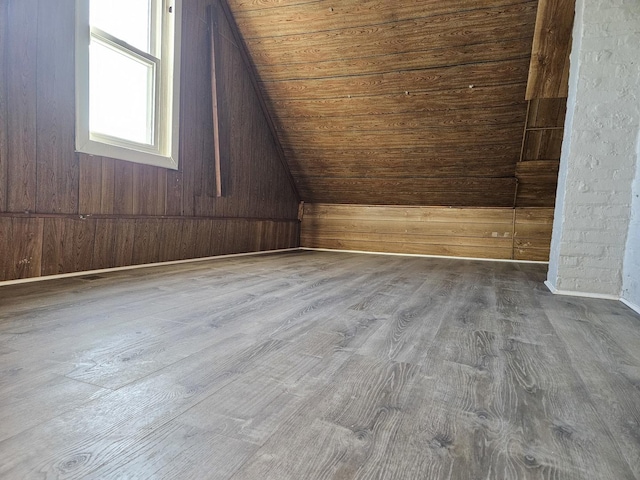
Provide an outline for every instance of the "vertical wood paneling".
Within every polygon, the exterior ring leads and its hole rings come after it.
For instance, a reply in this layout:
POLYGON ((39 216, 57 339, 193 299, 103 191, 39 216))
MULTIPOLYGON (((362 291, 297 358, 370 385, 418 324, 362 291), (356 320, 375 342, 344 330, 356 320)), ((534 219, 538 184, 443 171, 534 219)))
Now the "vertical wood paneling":
POLYGON ((135 164, 133 167, 133 215, 164 215, 165 211, 166 187, 166 170, 146 165, 135 164))
POLYGON ((114 251, 114 266, 124 266, 134 264, 134 253, 135 231, 136 225, 134 220, 128 219, 119 219, 116 223, 116 227, 114 251))
POLYGON ((161 219, 136 219, 135 226, 135 235, 133 253, 133 264, 155 263, 159 261, 160 255, 161 225, 161 219))
POLYGON ((212 239, 213 229, 212 221, 205 219, 196 220, 196 232, 194 242, 194 253, 196 257, 206 257, 212 254, 214 244, 212 239))
POLYGON ((44 218, 44 233, 42 271, 42 275, 48 275, 90 270, 92 265, 96 226, 96 220, 65 217, 44 218))
POLYGON ((0 217, 0 279, 16 279, 33 277, 41 274, 43 228, 44 221, 40 218, 0 217))
POLYGON ((102 158, 101 186, 99 187, 101 191, 101 201, 99 213, 106 214, 114 214, 115 183, 115 167, 116 161, 109 158, 102 158))
POLYGON ((239 52, 226 23, 221 33, 227 46, 220 56, 221 79, 226 85, 223 107, 228 111, 222 139, 229 154, 228 196, 216 200, 212 163, 213 146, 208 38, 205 10, 208 2, 201 0, 184 0, 180 155, 178 172, 106 158, 75 154, 74 141, 74 0, 12 0, 0 2, 0 28, 1 50, 0 113, 7 111, 0 120, 0 211, 15 212, 16 226, 11 217, 0 217, 3 241, 0 280, 59 273, 239 252, 274 245, 283 248, 288 238, 270 238, 278 231, 256 218, 288 219, 296 223, 297 201, 274 148, 274 142, 239 52), (33 217, 24 217, 24 211, 32 212, 33 217), (23 243, 14 240, 23 237, 23 243))
POLYGON ((214 247, 211 255, 218 255, 223 253, 224 249, 224 244, 226 237, 226 231, 227 221, 215 220, 213 222, 212 234, 214 239, 214 247))
POLYGON ((194 242, 196 231, 196 222, 188 217, 184 219, 182 227, 182 233, 180 241, 180 247, 179 254, 181 259, 185 259, 194 258, 194 242))
POLYGON ((530 101, 527 123, 527 128, 537 128, 560 127, 564 127, 564 123, 566 114, 566 110, 567 98, 537 98, 530 101))
POLYGON ((75 152, 74 124, 75 120, 74 102, 74 58, 75 4, 74 0, 61 0, 54 2, 47 0, 39 0, 38 6, 37 57, 37 186, 37 203, 36 208, 39 213, 78 213, 78 164, 75 152))
POLYGON ((280 221, 252 219, 178 218, 147 217, 143 218, 81 218, 74 216, 16 217, 0 215, 0 280, 5 280, 131 265, 205 257, 223 254, 291 248, 298 246, 298 220, 280 221))
POLYGON ((81 214, 89 214, 102 213, 102 198, 103 174, 102 157, 79 154, 79 191, 78 212, 81 214))
POLYGON ((559 161, 555 160, 543 160, 539 161, 525 161, 517 163, 516 176, 518 180, 518 186, 516 202, 516 206, 521 207, 553 207, 555 203, 559 165, 559 161))
POLYGON ((96 222, 96 226, 95 235, 96 239, 102 240, 94 242, 92 255, 91 266, 91 270, 98 269, 111 268, 116 266, 115 257, 115 244, 117 224, 118 220, 112 219, 105 219, 96 222))
POLYGON ((8 27, 8 2, 3 0, 0 4, 0 212, 5 212, 7 208, 7 172, 8 164, 7 141, 8 124, 7 97, 7 73, 8 67, 6 57, 7 57, 8 27))
POLYGON ((65 268, 61 263, 64 256, 63 251, 66 226, 65 218, 60 217, 56 218, 44 218, 43 244, 42 249, 43 254, 42 269, 42 275, 51 275, 60 273, 65 268))
MULTIPOLYGON (((288 170, 282 167, 276 140, 269 127, 269 119, 264 110, 252 78, 253 73, 244 60, 241 42, 236 36, 221 2, 215 2, 215 10, 219 28, 218 70, 219 76, 217 86, 220 99, 219 110, 219 134, 222 168, 230 173, 225 179, 226 196, 213 202, 200 199, 201 204, 195 213, 200 214, 205 205, 212 207, 218 216, 289 216, 293 213, 289 209, 290 202, 297 203, 297 197, 290 184, 288 170), (284 202, 278 196, 273 197, 273 192, 277 192, 291 200, 284 202), (251 198, 251 203, 241 202, 240 198, 251 198), (223 163, 228 159, 229 165, 223 163), (268 196, 271 201, 265 201, 268 196)), ((213 177, 213 171, 207 170, 206 177, 213 177)), ((209 181, 209 195, 213 194, 209 181)), ((207 149, 214 149, 212 144, 207 149)))
POLYGON ((518 182, 515 207, 553 207, 555 202, 558 174, 558 170, 564 132, 564 123, 566 111, 566 98, 538 98, 530 100, 524 134, 521 158, 516 167, 516 177, 518 182))
POLYGON ((182 219, 167 219, 162 221, 161 230, 161 237, 159 251, 159 261, 170 261, 183 259, 181 254, 182 232, 185 221, 182 219))
POLYGON ((122 161, 116 161, 114 167, 114 183, 113 214, 130 215, 134 213, 134 169, 135 165, 131 163, 122 161))
POLYGON ((6 67, 7 89, 7 111, 12 113, 7 118, 8 127, 7 158, 7 211, 12 212, 36 211, 36 153, 37 55, 38 0, 9 1, 8 10, 7 69, 6 67))
POLYGON ((183 215, 183 172, 172 170, 167 172, 166 189, 166 206, 165 210, 167 215, 179 216, 183 215))
POLYGON ((207 55, 207 32, 205 18, 199 16, 199 11, 194 8, 194 4, 190 2, 185 2, 183 12, 183 30, 191 33, 182 37, 181 111, 181 124, 183 128, 181 132, 180 149, 180 161, 184 184, 183 209, 185 215, 196 215, 195 197, 201 194, 202 165, 203 161, 202 148, 204 135, 211 135, 213 131, 209 128, 211 97, 207 55))

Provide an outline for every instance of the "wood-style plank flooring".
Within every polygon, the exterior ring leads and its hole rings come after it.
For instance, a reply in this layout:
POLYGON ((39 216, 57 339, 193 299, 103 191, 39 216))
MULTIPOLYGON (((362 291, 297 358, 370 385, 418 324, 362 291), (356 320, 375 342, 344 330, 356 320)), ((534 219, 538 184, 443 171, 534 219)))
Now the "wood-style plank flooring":
POLYGON ((543 285, 547 266, 540 265, 317 252, 296 252, 158 267, 0 288, 0 478, 193 479, 586 479, 640 479, 640 317, 619 302, 552 296, 543 285))

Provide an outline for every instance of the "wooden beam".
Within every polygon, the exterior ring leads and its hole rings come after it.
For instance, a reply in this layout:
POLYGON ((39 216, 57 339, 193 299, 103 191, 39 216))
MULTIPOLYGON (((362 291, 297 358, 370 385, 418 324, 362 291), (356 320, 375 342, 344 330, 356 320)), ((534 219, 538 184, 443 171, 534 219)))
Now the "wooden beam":
POLYGON ((222 185, 221 159, 218 104, 217 73, 216 65, 217 61, 217 54, 218 34, 217 19, 213 5, 209 5, 207 9, 207 15, 210 39, 210 58, 212 102, 213 125, 214 145, 214 160, 215 182, 215 196, 219 198, 223 196, 222 185))
POLYGON ((537 14, 530 67, 526 98, 528 100, 536 98, 563 98, 568 96, 568 75, 569 53, 571 49, 572 32, 575 8, 575 0, 540 0, 537 14))

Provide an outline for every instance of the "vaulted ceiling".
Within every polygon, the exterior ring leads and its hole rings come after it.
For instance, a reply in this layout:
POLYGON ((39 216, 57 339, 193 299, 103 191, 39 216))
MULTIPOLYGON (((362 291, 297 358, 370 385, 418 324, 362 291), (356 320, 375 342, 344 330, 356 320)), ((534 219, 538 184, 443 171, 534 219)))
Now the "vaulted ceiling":
POLYGON ((331 203, 513 206, 516 193, 516 165, 521 157, 527 109, 525 98, 538 0, 227 0, 253 62, 265 100, 298 190, 303 201, 331 203))

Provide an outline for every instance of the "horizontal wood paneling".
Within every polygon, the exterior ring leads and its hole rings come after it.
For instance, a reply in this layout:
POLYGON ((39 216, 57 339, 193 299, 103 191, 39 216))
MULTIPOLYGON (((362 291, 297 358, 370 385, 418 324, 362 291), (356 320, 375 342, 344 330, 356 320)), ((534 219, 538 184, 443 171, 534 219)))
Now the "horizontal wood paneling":
POLYGON ((295 220, 190 218, 184 217, 86 217, 55 215, 41 216, 14 216, 3 214, 0 218, 0 281, 97 269, 187 259, 224 254, 291 248, 298 246, 299 221, 295 220))
MULTIPOLYGON (((276 36, 248 40, 247 44, 256 65, 294 64, 298 65, 319 62, 333 62, 367 57, 429 51, 446 48, 454 50, 458 47, 481 44, 489 45, 526 37, 531 45, 530 26, 534 21, 537 7, 534 2, 477 10, 470 10, 443 15, 436 18, 418 18, 407 21, 396 21, 375 25, 361 29, 354 28, 336 29, 294 35, 276 36)), ((518 56, 528 58, 530 51, 521 51, 518 56)), ((477 62, 482 60, 476 58, 471 60, 477 62)))
POLYGON ((387 148, 402 148, 407 146, 418 147, 442 146, 451 147, 456 146, 460 148, 500 144, 511 145, 513 136, 521 135, 519 126, 499 125, 498 126, 460 127, 443 128, 436 131, 424 130, 420 131, 410 130, 399 132, 382 130, 378 132, 364 131, 346 131, 338 135, 319 135, 311 131, 288 132, 283 142, 284 147, 295 151, 296 145, 302 145, 306 148, 328 149, 332 147, 338 149, 364 149, 370 146, 375 142, 379 142, 387 148))
POLYGON ((474 206, 514 206, 515 164, 520 156, 527 105, 524 98, 537 5, 537 1, 489 0, 471 3, 459 0, 449 2, 405 0, 396 2, 349 0, 336 3, 323 0, 310 2, 255 2, 232 0, 228 1, 251 54, 289 164, 304 201, 311 202, 463 205, 474 206), (448 173, 464 183, 474 184, 476 178, 499 177, 511 180, 491 184, 492 190, 461 190, 444 178, 448 173), (501 146, 511 152, 508 158, 479 150, 501 146), (435 156, 426 152, 441 149, 435 156))
POLYGON ((310 184, 299 184, 299 191, 314 203, 340 203, 340 199, 347 195, 354 203, 376 205, 441 205, 464 206, 471 204, 483 206, 512 206, 516 191, 516 178, 430 178, 386 179, 372 178, 343 178, 313 177, 306 179, 310 184))
POLYGON ((301 247, 358 250, 392 253, 401 253, 526 260, 548 260, 553 209, 471 208, 460 208, 353 205, 305 204, 301 232, 301 247))
POLYGON ((518 260, 536 260, 547 261, 549 257, 554 212, 554 208, 516 208, 515 213, 514 244, 514 258, 518 260))
POLYGON ((273 81, 299 79, 312 79, 348 76, 356 72, 369 75, 374 74, 380 74, 391 71, 402 71, 437 68, 455 65, 490 62, 499 57, 509 59, 528 58, 531 44, 531 36, 524 32, 516 30, 513 34, 526 37, 509 38, 503 39, 499 42, 459 45, 454 48, 446 47, 434 48, 429 46, 427 51, 418 50, 402 51, 391 54, 382 51, 368 56, 331 60, 323 60, 311 62, 305 59, 298 63, 293 63, 283 54, 283 64, 273 63, 267 63, 266 58, 258 67, 260 74, 260 78, 265 81, 273 81))
POLYGON ((9 279, 39 276, 41 272, 44 218, 16 218, 0 216, 0 279, 9 279))
POLYGON ((270 104, 278 113, 278 119, 303 117, 298 121, 306 121, 304 117, 321 118, 350 115, 354 117, 405 113, 414 115, 418 113, 440 115, 441 111, 455 110, 490 109, 508 106, 526 111, 527 105, 523 98, 525 90, 525 82, 500 86, 478 86, 435 92, 410 92, 407 96, 406 89, 391 95, 357 97, 347 93, 338 98, 329 98, 317 100, 309 99, 296 100, 290 99, 271 100, 270 104))
POLYGON ((455 223, 477 223, 499 225, 511 224, 513 220, 513 214, 511 209, 493 208, 474 209, 470 208, 457 208, 398 206, 348 205, 314 204, 304 203, 305 226, 311 219, 326 220, 351 220, 355 221, 373 219, 380 221, 397 221, 404 218, 407 222, 418 222, 454 224, 455 223))
POLYGON ((523 157, 523 161, 532 160, 541 160, 545 159, 560 160, 564 130, 561 128, 554 128, 552 129, 528 130, 525 135, 523 157))
POLYGON ((7 111, 0 121, 0 214, 13 214, 17 225, 2 217, 11 241, 2 261, 4 279, 182 258, 219 251, 240 251, 288 242, 278 240, 279 230, 274 227, 246 228, 246 219, 226 230, 228 218, 297 221, 298 199, 277 150, 277 141, 272 134, 246 65, 226 23, 222 21, 219 65, 224 114, 219 139, 230 153, 227 196, 216 199, 213 163, 213 128, 206 5, 205 0, 184 0, 183 7, 180 142, 180 169, 176 171, 74 152, 74 31, 75 5, 73 1, 9 0, 0 4, 0 51, 0 112, 7 111), (23 250, 38 249, 42 258, 36 267, 16 262, 36 256, 23 250), (29 236, 40 223, 43 231, 22 245, 20 235, 29 236), (188 226, 186 218, 197 216, 204 230, 188 226), (209 239, 223 237, 220 248, 209 245, 209 239), (224 227, 207 230, 218 218, 224 227), (37 217, 22 217, 26 211, 37 217))
POLYGON ((471 85, 486 86, 502 85, 509 82, 504 80, 509 78, 522 79, 528 71, 528 58, 479 64, 461 65, 416 71, 390 72, 382 74, 307 80, 286 80, 261 84, 268 96, 275 101, 285 99, 299 99, 310 100, 349 96, 379 96, 392 94, 457 90, 471 85))
POLYGON ((364 2, 360 0, 343 0, 339 3, 323 1, 311 2, 296 2, 292 4, 268 4, 274 8, 256 9, 242 0, 228 0, 236 16, 237 23, 246 38, 304 34, 310 31, 323 31, 347 28, 357 25, 371 25, 402 21, 411 21, 417 18, 436 17, 473 9, 493 8, 518 3, 528 4, 531 0, 475 0, 472 5, 466 0, 452 0, 445 2, 438 0, 410 0, 399 2, 390 2, 386 0, 372 0, 364 2))
POLYGON ((339 150, 332 154, 322 149, 309 149, 289 151, 289 160, 292 172, 299 178, 320 177, 335 177, 339 176, 354 177, 395 178, 400 170, 411 170, 415 177, 451 177, 460 176, 483 177, 509 177, 513 175, 518 156, 517 146, 492 145, 480 147, 474 146, 463 150, 453 147, 432 147, 374 150, 339 150), (297 160, 299 154, 315 159, 312 163, 297 160), (346 159, 346 163, 340 163, 339 159, 346 159))
POLYGON ((522 122, 526 114, 525 109, 508 106, 500 106, 493 108, 472 108, 456 110, 455 109, 441 110, 435 115, 426 115, 422 112, 413 112, 379 115, 361 116, 339 115, 322 117, 309 124, 289 119, 278 122, 277 130, 284 132, 303 132, 308 131, 327 135, 339 134, 349 131, 384 131, 401 133, 407 130, 422 132, 436 129, 435 133, 454 127, 466 127, 508 125, 522 122))

